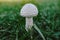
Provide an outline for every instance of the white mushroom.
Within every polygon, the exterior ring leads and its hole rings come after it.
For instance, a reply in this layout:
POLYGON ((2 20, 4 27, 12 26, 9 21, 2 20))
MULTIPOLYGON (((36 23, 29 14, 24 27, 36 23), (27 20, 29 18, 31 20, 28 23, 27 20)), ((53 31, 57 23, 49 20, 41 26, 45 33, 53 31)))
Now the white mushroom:
POLYGON ((25 27, 28 32, 29 29, 30 31, 33 25, 33 17, 38 15, 38 11, 37 7, 33 4, 29 3, 30 4, 25 4, 22 8, 20 14, 21 16, 26 17, 26 27, 25 27))

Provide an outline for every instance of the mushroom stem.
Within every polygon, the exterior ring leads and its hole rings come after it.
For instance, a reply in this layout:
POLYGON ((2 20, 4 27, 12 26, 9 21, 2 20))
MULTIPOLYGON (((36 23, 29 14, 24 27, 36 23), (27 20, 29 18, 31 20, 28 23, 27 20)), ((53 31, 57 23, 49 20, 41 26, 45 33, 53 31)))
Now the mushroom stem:
POLYGON ((31 29, 33 25, 33 18, 31 17, 26 17, 26 31, 31 30, 31 29))

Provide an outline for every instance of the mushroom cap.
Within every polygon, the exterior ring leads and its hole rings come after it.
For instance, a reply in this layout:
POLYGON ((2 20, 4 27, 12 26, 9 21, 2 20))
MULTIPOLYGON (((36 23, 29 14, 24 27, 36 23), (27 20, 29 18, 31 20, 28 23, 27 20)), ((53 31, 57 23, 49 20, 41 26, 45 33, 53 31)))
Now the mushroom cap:
POLYGON ((37 7, 33 4, 29 3, 30 4, 25 4, 22 8, 20 13, 22 13, 20 15, 24 17, 33 17, 38 15, 38 11, 37 7))

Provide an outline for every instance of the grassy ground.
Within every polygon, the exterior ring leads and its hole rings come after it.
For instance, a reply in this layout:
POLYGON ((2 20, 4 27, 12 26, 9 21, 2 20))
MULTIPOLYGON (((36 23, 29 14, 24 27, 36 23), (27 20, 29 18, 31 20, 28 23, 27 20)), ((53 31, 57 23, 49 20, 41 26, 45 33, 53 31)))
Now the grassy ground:
MULTIPOLYGON (((37 17, 34 17, 34 22, 41 31, 46 39, 47 40, 60 40, 60 4, 58 0, 52 0, 48 2, 49 1, 46 1, 39 3, 39 1, 35 1, 34 3, 34 0, 32 1, 26 1, 15 3, 17 2, 12 3, 11 1, 11 3, 5 2, 0 2, 0 40, 31 40, 30 36, 30 33, 28 32, 26 32, 25 27, 25 18, 21 17, 20 14, 20 10, 25 3, 29 3, 30 2, 36 5, 39 11, 39 13, 37 17)), ((42 38, 37 31, 33 28, 33 39, 32 40, 44 40, 42 38)))

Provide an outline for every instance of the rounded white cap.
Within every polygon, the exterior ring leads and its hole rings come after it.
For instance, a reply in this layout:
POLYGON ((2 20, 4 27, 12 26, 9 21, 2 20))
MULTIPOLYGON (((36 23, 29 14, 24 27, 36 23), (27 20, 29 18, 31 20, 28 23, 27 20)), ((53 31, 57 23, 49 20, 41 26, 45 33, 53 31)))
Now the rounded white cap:
POLYGON ((24 17, 33 17, 38 15, 38 10, 36 6, 30 3, 29 4, 25 4, 22 8, 20 12, 20 15, 24 17))

